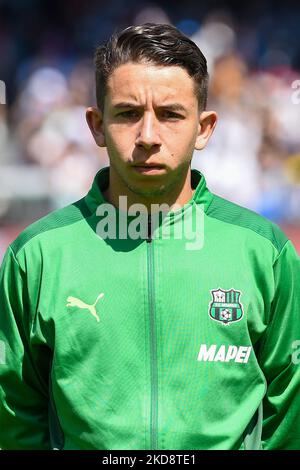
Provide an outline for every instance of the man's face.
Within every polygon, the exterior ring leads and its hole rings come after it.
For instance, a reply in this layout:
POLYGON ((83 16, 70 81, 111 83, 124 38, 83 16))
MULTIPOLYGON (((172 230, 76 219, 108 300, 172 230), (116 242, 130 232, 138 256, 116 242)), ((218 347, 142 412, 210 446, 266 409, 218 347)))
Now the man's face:
POLYGON ((186 178, 194 148, 203 148, 203 142, 197 141, 201 135, 201 125, 200 112, 194 86, 194 81, 183 68, 176 66, 157 66, 149 64, 126 63, 115 69, 108 79, 103 115, 99 121, 102 135, 100 145, 106 146, 109 155, 111 167, 122 185, 134 193, 144 196, 158 196, 170 191, 186 178))

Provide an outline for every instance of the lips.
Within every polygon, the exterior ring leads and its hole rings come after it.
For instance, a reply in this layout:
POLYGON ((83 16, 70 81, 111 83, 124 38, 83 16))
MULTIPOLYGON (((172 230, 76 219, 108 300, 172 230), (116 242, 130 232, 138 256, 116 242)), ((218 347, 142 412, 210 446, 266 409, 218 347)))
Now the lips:
POLYGON ((158 163, 138 163, 133 165, 134 167, 151 168, 164 168, 165 166, 165 165, 158 163))
POLYGON ((165 166, 161 164, 158 164, 153 163, 149 164, 139 164, 133 165, 133 169, 137 172, 143 174, 159 174, 164 172, 165 170, 165 166))

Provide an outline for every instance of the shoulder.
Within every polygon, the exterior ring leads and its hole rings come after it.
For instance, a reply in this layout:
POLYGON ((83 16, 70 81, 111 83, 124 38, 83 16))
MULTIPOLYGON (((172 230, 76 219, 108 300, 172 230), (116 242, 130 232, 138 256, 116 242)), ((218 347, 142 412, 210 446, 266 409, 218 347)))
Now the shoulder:
POLYGON ((21 232, 15 240, 11 243, 10 247, 15 256, 29 243, 33 241, 39 241, 42 236, 50 233, 52 238, 56 232, 73 225, 88 217, 90 212, 85 202, 85 198, 83 198, 69 205, 51 212, 30 225, 21 232))
POLYGON ((279 254, 288 240, 287 236, 285 234, 280 228, 279 226, 262 216, 253 211, 213 194, 212 200, 207 210, 207 215, 224 223, 230 224, 234 227, 239 227, 253 232, 257 237, 261 237, 269 241, 277 251, 279 254))

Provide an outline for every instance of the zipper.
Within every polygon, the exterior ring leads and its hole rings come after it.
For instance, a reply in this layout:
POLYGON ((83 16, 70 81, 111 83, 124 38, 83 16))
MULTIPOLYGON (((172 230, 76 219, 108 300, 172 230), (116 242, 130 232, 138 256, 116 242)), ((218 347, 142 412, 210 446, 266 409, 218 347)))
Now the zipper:
POLYGON ((154 273, 154 254, 151 225, 151 215, 148 215, 148 226, 147 249, 147 259, 148 281, 148 298, 150 322, 150 350, 151 372, 151 397, 150 420, 150 449, 154 450, 158 449, 157 429, 158 411, 158 388, 157 365, 157 343, 156 332, 155 309, 154 273))
POLYGON ((147 243, 151 243, 152 241, 152 235, 151 218, 151 214, 149 215, 148 213, 148 224, 147 239, 147 243))

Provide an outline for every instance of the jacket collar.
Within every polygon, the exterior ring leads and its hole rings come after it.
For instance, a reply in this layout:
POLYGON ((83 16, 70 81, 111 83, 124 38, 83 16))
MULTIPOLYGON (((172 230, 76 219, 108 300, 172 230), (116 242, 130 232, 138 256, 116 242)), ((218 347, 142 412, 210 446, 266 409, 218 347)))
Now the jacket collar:
MULTIPOLYGON (((213 195, 207 187, 204 175, 195 169, 191 169, 191 183, 192 189, 196 189, 190 201, 185 204, 182 208, 173 212, 173 215, 180 214, 187 208, 189 208, 191 204, 199 204, 203 205, 204 211, 205 213, 213 197, 213 195)), ((100 169, 95 176, 92 186, 90 190, 85 197, 85 201, 91 213, 96 212, 98 206, 104 203, 108 203, 103 196, 103 191, 109 186, 109 167, 105 167, 100 169)))

